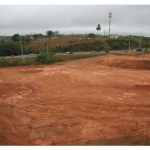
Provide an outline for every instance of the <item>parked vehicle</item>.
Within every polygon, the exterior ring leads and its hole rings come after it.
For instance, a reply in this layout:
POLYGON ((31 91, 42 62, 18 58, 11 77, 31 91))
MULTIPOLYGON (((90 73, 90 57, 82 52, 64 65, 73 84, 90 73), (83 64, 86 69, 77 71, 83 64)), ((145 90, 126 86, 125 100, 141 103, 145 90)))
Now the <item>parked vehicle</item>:
POLYGON ((66 52, 66 54, 73 54, 73 52, 66 52))
POLYGON ((95 51, 98 52, 100 52, 100 50, 95 51))
POLYGON ((142 51, 142 48, 137 48, 136 51, 142 51))
POLYGON ((95 53, 97 51, 91 51, 91 53, 95 53))

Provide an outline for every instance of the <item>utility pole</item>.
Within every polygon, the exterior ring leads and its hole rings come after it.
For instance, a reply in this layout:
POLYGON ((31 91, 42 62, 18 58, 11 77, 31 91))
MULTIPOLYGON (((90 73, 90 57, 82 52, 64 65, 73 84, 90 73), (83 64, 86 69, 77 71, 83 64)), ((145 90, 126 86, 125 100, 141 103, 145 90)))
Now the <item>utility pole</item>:
POLYGON ((130 38, 129 40, 129 54, 130 52, 130 38))
POLYGON ((109 14, 109 39, 110 37, 110 27, 112 14, 111 12, 107 13, 109 14))
POLYGON ((47 54, 48 52, 48 41, 47 43, 47 54))
POLYGON ((139 48, 141 48, 141 42, 142 30, 141 32, 140 39, 140 43, 139 48))
POLYGON ((22 42, 22 35, 21 38, 21 50, 22 56, 23 58, 23 53, 22 42))

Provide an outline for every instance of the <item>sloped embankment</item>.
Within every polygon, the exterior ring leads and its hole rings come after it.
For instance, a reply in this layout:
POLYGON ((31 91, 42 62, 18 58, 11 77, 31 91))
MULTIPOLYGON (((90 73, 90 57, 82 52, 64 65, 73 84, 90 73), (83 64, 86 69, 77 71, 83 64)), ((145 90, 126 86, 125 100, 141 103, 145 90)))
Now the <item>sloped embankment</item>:
POLYGON ((108 58, 103 58, 99 60, 98 59, 98 63, 100 63, 105 66, 109 66, 118 68, 133 69, 145 70, 149 70, 150 68, 150 59, 145 58, 141 58, 129 57, 130 58, 124 57, 106 57, 108 58))

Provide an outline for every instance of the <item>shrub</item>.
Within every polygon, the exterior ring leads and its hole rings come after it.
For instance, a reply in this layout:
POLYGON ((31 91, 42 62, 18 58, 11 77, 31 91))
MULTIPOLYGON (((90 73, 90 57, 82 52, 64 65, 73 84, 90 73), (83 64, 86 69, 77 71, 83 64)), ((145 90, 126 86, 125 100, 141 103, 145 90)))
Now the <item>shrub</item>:
POLYGON ((73 43, 75 42, 71 40, 69 43, 73 43))
POLYGON ((42 63, 47 64, 51 62, 53 62, 53 54, 50 52, 44 53, 46 52, 43 52, 37 55, 37 61, 38 61, 42 63))
POLYGON ((18 60, 16 59, 9 62, 10 67, 11 66, 17 66, 18 64, 18 60))
POLYGON ((88 37, 92 37, 92 38, 96 36, 94 33, 90 33, 89 35, 88 33, 88 37))
POLYGON ((0 61, 0 67, 5 67, 14 66, 18 66, 29 65, 31 62, 29 60, 21 59, 22 58, 10 60, 9 59, 1 58, 0 61))
POLYGON ((27 63, 25 59, 18 59, 18 65, 20 66, 28 64, 27 63))
POLYGON ((121 48, 121 45, 119 43, 115 42, 113 43, 111 43, 111 47, 115 49, 117 49, 121 48))
POLYGON ((1 57, 0 60, 0 67, 4 67, 9 66, 9 63, 5 58, 1 57))
POLYGON ((0 56, 9 56, 13 54, 14 55, 19 55, 21 53, 19 44, 14 42, 10 40, 11 41, 1 41, 0 44, 0 56))

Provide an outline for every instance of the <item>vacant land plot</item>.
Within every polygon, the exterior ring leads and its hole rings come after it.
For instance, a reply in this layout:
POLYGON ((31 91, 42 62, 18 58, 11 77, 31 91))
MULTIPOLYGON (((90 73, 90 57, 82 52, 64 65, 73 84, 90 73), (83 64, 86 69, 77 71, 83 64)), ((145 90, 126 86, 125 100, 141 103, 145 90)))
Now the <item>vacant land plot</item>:
MULTIPOLYGON (((49 46, 52 48, 56 48, 56 45, 62 46, 70 44, 68 45, 70 45, 82 43, 87 43, 89 42, 100 41, 98 40, 103 41, 108 40, 107 36, 106 38, 102 37, 104 38, 98 37, 92 38, 85 36, 86 37, 80 36, 73 36, 75 37, 69 36, 63 36, 61 37, 52 37, 50 41, 49 46)), ((47 38, 42 38, 44 39, 39 39, 30 41, 29 44, 26 45, 33 48, 46 48, 47 44, 45 43, 49 42, 49 39, 47 38)))
POLYGON ((109 55, 92 58, 88 58, 83 60, 77 60, 66 62, 57 63, 52 65, 46 65, 22 67, 0 68, 0 145, 150 145, 150 63, 149 57, 141 58, 130 56, 122 56, 109 55))

